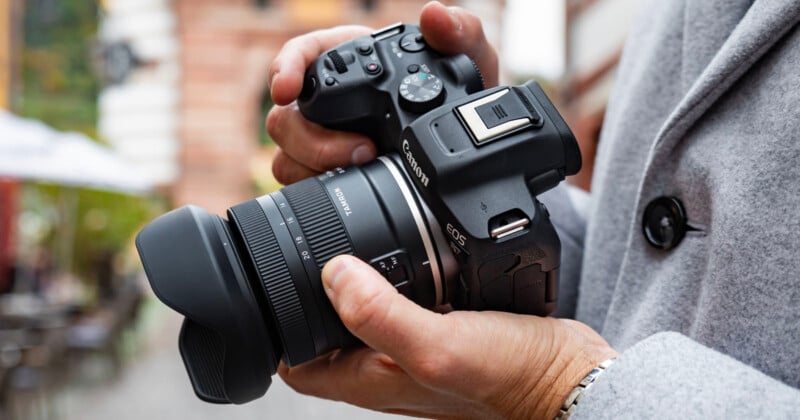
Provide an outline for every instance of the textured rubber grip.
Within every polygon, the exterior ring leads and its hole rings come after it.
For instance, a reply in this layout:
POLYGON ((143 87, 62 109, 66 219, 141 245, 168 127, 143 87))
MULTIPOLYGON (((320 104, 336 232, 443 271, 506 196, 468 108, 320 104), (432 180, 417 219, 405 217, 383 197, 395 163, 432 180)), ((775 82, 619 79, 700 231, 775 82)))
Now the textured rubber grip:
POLYGON ((273 310, 284 345, 288 354, 305 354, 314 352, 312 335, 292 277, 272 229, 262 209, 256 200, 250 200, 230 208, 229 213, 236 222, 245 241, 247 250, 255 266, 268 301, 273 310))
POLYGON ((341 55, 337 51, 333 50, 327 54, 332 61, 337 72, 341 74, 347 72, 347 66, 345 61, 341 55))
POLYGON ((320 269, 334 256, 342 254, 353 254, 353 249, 349 238, 333 204, 321 183, 315 178, 310 178, 285 187, 282 191, 289 203, 305 236, 315 262, 320 269))
POLYGON ((180 334, 179 348, 196 393, 204 401, 216 403, 226 403, 230 402, 225 392, 224 375, 224 362, 225 344, 221 337, 213 330, 196 323, 187 318, 183 322, 180 334))

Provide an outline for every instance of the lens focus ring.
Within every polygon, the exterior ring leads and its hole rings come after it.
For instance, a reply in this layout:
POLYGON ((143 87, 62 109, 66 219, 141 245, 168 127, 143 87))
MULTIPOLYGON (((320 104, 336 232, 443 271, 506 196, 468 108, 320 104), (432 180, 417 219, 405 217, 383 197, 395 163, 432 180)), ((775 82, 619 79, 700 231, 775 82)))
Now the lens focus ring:
MULTIPOLYGON (((301 303, 291 275, 271 227, 258 202, 253 199, 233 207, 229 210, 231 217, 235 219, 245 242, 251 245, 247 248, 257 271, 262 285, 272 308, 285 345, 290 346, 297 344, 313 343, 312 339, 301 303), (286 337, 293 337, 287 341, 286 337)), ((287 349, 290 353, 295 354, 291 350, 287 349)))
POLYGON ((335 208, 324 188, 316 178, 310 178, 286 187, 281 191, 289 202, 296 216, 317 265, 320 269, 334 256, 342 254, 353 254, 352 246, 335 208))

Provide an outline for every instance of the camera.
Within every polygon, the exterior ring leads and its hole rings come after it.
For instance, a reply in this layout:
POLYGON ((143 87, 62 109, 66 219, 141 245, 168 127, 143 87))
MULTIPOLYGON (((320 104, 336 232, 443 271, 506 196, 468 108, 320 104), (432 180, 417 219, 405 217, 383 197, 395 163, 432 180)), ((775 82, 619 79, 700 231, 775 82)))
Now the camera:
POLYGON ((541 315, 551 313, 557 300, 560 242, 544 205, 535 197, 579 170, 581 162, 576 140, 537 82, 486 89, 476 65, 465 55, 445 57, 428 47, 417 26, 398 24, 338 46, 320 56, 307 71, 298 106, 308 119, 327 127, 367 134, 384 154, 366 165, 338 168, 229 208, 227 221, 192 205, 179 208, 154 219, 137 236, 136 245, 149 281, 158 299, 185 316, 179 339, 179 348, 196 394, 205 401, 217 403, 244 403, 264 395, 281 358, 291 367, 331 351, 359 343, 342 324, 323 291, 319 273, 326 262, 338 254, 352 254, 371 264, 401 293, 426 308, 448 305, 455 309, 494 310, 541 315))

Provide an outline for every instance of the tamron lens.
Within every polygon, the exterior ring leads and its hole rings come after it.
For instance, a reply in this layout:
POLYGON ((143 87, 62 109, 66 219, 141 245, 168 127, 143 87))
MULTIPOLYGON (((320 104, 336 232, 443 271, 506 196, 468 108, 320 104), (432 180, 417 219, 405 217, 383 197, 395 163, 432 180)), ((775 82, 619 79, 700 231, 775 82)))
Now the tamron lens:
POLYGON ((321 286, 320 273, 325 263, 338 254, 353 254, 371 263, 402 293, 425 307, 444 304, 459 270, 438 224, 416 194, 395 154, 386 156, 360 167, 339 168, 229 208, 227 220, 190 205, 164 214, 146 226, 135 239, 147 276, 157 296, 172 308, 186 316, 179 338, 180 351, 197 395, 205 401, 219 403, 245 403, 266 393, 281 356, 291 367, 356 341, 340 322, 321 286))
POLYGON ((446 58, 428 47, 416 26, 400 24, 344 43, 321 55, 307 71, 298 107, 306 118, 327 128, 358 132, 371 138, 384 156, 363 166, 337 169, 230 208, 227 221, 190 205, 166 214, 147 225, 137 237, 137 246, 150 282, 159 299, 186 316, 179 340, 180 350, 197 395, 206 401, 244 403, 264 394, 281 358, 291 367, 356 341, 341 324, 321 287, 320 275, 322 266, 336 254, 352 254, 370 263, 403 294, 426 308, 449 303, 454 309, 495 310, 543 316, 553 312, 558 298, 560 242, 548 212, 537 196, 580 170, 581 158, 576 140, 547 95, 534 80, 518 86, 500 86, 483 90, 482 79, 473 62, 463 54, 446 58))

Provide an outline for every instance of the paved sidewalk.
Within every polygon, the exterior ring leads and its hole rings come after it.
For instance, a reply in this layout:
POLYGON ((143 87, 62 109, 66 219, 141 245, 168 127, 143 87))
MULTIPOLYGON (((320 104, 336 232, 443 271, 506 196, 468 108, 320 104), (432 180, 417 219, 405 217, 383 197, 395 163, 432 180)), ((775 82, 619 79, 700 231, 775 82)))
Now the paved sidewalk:
POLYGON ((215 419, 238 420, 302 419, 349 420, 376 419, 398 420, 406 417, 377 413, 340 403, 300 395, 292 390, 276 375, 270 388, 265 397, 242 406, 208 404, 201 401, 194 395, 177 348, 177 340, 181 319, 176 313, 158 313, 158 327, 151 333, 153 337, 146 350, 133 361, 127 364, 119 380, 105 387, 99 387, 89 390, 75 390, 69 397, 68 408, 60 417, 65 420, 169 420, 189 419, 194 420, 215 419))

